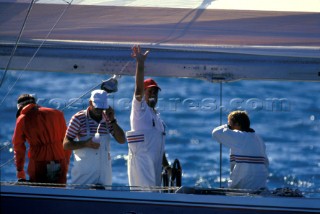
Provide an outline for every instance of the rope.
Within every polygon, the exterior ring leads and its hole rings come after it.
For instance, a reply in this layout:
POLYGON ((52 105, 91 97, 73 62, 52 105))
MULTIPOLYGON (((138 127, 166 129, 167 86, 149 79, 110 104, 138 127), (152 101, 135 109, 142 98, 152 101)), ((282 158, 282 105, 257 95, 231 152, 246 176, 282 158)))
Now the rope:
POLYGON ((273 190, 264 189, 264 188, 258 190, 246 189, 219 188, 210 188, 206 189, 200 188, 193 188, 187 187, 185 190, 184 187, 178 187, 146 186, 114 186, 110 185, 90 184, 69 184, 47 183, 42 183, 23 181, 1 181, 1 186, 19 185, 24 186, 28 186, 51 187, 55 188, 57 187, 66 188, 83 189, 87 189, 104 190, 111 191, 134 192, 142 192, 146 191, 148 192, 152 191, 157 192, 162 191, 168 194, 173 193, 183 193, 188 194, 190 193, 200 195, 219 195, 223 194, 227 195, 252 196, 256 196, 275 197, 273 196, 282 197, 306 197, 303 195, 314 194, 318 194, 320 193, 319 189, 309 190, 300 192, 298 189, 284 188, 277 188, 273 190), (280 192, 284 192, 287 194, 278 194, 279 190, 280 192))
POLYGON ((34 54, 33 55, 28 62, 24 69, 25 71, 29 65, 39 51, 43 45, 47 40, 50 35, 56 26, 60 21, 63 16, 71 4, 72 4, 73 0, 71 0, 69 3, 65 1, 67 4, 67 5, 64 9, 55 23, 48 33, 45 38, 41 43, 34 54))
MULTIPOLYGON (((0 84, 0 88, 6 75, 8 69, 11 63, 13 57, 17 48, 18 44, 19 43, 28 18, 31 10, 34 4, 34 0, 31 1, 33 2, 31 2, 26 16, 22 27, 19 34, 18 38, 15 44, 15 46, 10 56, 10 58, 8 62, 3 76, 2 77, 0 84)), ((39 46, 36 51, 30 59, 24 68, 23 71, 25 71, 41 48, 46 41, 53 30, 60 21, 63 16, 71 4, 72 4, 73 0, 69 1, 71 2, 64 1, 68 4, 67 5, 64 9, 55 23, 48 33, 45 38, 39 46)), ((10 88, 2 100, 0 104, 0 107, 2 104, 8 96, 11 91, 21 77, 22 75, 22 71, 14 83, 10 88)), ((0 168, 1 168, 9 163, 15 159, 13 158, 12 158, 0 166, 0 168)), ((3 149, 2 147, 1 150, 3 149)))
POLYGON ((11 145, 8 141, 7 144, 0 148, 0 152, 1 151, 11 145))
MULTIPOLYGON (((39 46, 36 51, 30 59, 24 68, 23 71, 25 71, 32 61, 43 45, 47 40, 49 36, 52 32, 53 30, 60 21, 63 16, 71 4, 72 4, 73 0, 69 2, 64 1, 68 4, 64 9, 55 23, 39 46)), ((25 28, 25 24, 29 15, 29 11, 30 12, 33 5, 34 0, 33 0, 30 7, 29 8, 27 15, 24 22, 23 27, 20 32, 19 36, 17 40, 13 51, 11 55, 8 63, 6 67, 5 72, 2 78, 0 85, 1 88, 1 86, 10 64, 19 42, 24 28, 25 28)), ((19 76, 7 93, 1 102, 0 105, 1 106, 13 88, 21 77, 22 75, 22 71, 19 76)))
POLYGON ((114 186, 110 185, 90 184, 68 184, 48 183, 42 183, 23 181, 19 181, 17 182, 13 181, 11 182, 1 182, 1 185, 19 185, 34 186, 55 187, 72 187, 76 189, 78 188, 87 189, 103 189, 113 191, 126 191, 130 192, 135 191, 133 192, 145 191, 149 191, 147 192, 153 191, 157 191, 155 192, 162 191, 175 191, 179 189, 181 187, 171 187, 151 186, 114 186))
POLYGON ((67 108, 69 107, 80 99, 86 95, 91 91, 100 85, 100 83, 92 87, 79 97, 75 100, 67 105, 63 108, 60 110, 63 111, 67 108))
POLYGON ((22 76, 22 72, 20 72, 20 74, 16 80, 10 88, 2 100, 0 104, 1 107, 2 104, 6 99, 9 94, 12 90, 13 88, 21 77, 22 76))
MULTIPOLYGON (((71 105, 75 103, 80 99, 82 98, 90 92, 101 84, 100 82, 99 84, 95 85, 92 87, 79 97, 67 105, 63 108, 60 110, 63 111, 67 108, 71 106, 71 105)), ((113 75, 118 77, 115 78, 119 78, 117 79, 121 78, 121 75, 126 67, 127 67, 130 62, 132 62, 132 60, 129 60, 122 68, 120 71, 120 74, 118 75, 113 75)))
POLYGON ((0 169, 1 168, 6 165, 12 162, 13 160, 14 162, 14 158, 9 159, 7 162, 3 163, 5 164, 0 165, 0 169))
MULTIPOLYGON (((10 163, 15 159, 13 158, 10 159, 4 163, 0 165, 0 169, 1 168, 10 163)), ((7 144, 0 148, 0 152, 3 152, 1 151, 8 147, 12 145, 8 142, 7 144)))
POLYGON ((32 0, 30 4, 25 18, 23 24, 21 28, 17 39, 15 43, 15 45, 11 53, 9 60, 7 64, 3 75, 1 79, 0 86, 1 87, 5 78, 6 75, 9 67, 10 65, 19 43, 23 32, 28 18, 32 8, 34 4, 34 0, 32 0))
MULTIPOLYGON (((39 46, 36 51, 30 59, 27 64, 24 68, 23 71, 25 71, 41 48, 46 41, 53 30, 60 21, 63 16, 71 4, 72 4, 73 0, 69 2, 65 1, 67 5, 64 9, 55 23, 39 46)), ((29 8, 28 13, 23 24, 23 27, 20 32, 18 40, 16 42, 14 50, 11 55, 8 63, 6 67, 5 74, 4 74, 1 82, 0 87, 6 74, 14 54, 19 42, 24 28, 28 17, 34 2, 34 0, 33 0, 29 8)), ((67 105, 61 110, 63 111, 70 106, 86 95, 91 91, 100 85, 100 83, 87 90, 84 94, 83 94, 75 100, 67 105)), ((14 83, 10 88, 2 100, 0 104, 0 107, 2 104, 8 96, 11 91, 21 77, 22 75, 22 71, 14 83)), ((120 75, 117 75, 117 78, 121 78, 121 74, 122 74, 124 70, 132 60, 129 60, 122 68, 120 71, 120 75)), ((14 160, 14 158, 12 158, 0 166, 0 168, 8 164, 14 160)), ((8 145, 1 148, 0 151, 4 149, 4 148, 8 146, 8 145)))

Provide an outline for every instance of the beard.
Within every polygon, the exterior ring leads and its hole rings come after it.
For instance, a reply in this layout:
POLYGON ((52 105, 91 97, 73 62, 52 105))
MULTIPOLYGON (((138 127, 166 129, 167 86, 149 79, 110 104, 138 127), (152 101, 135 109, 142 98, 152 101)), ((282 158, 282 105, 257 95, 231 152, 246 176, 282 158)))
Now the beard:
POLYGON ((156 104, 157 104, 157 100, 154 98, 149 98, 148 101, 148 105, 153 108, 155 108, 156 104))

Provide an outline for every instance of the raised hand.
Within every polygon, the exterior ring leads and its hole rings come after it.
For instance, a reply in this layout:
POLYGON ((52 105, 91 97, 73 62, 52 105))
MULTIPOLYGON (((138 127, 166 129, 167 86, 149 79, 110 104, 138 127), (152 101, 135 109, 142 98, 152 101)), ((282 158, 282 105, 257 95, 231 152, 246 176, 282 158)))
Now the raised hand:
POLYGON ((140 62, 144 62, 147 57, 147 56, 149 52, 149 50, 148 50, 144 53, 141 52, 141 49, 139 45, 134 45, 132 48, 131 58, 132 57, 136 59, 136 61, 140 62))

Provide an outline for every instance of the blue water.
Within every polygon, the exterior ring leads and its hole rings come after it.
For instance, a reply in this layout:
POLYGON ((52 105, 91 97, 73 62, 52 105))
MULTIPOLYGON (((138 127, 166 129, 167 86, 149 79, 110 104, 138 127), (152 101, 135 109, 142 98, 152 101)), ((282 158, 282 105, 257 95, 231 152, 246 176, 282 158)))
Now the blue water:
MULTIPOLYGON (((183 172, 183 185, 190 186, 219 187, 219 156, 220 145, 211 138, 211 130, 220 124, 220 110, 222 114, 222 124, 227 122, 226 116, 232 110, 241 109, 247 111, 251 118, 252 127, 265 141, 270 162, 270 173, 268 181, 268 188, 287 187, 298 188, 302 191, 312 193, 320 192, 320 99, 319 95, 320 89, 319 83, 309 82, 244 81, 235 82, 222 84, 222 105, 220 109, 220 84, 200 80, 181 78, 155 78, 162 89, 159 95, 160 99, 158 105, 159 111, 168 128, 167 133, 166 149, 168 158, 171 163, 177 158, 181 161, 183 172)), ((1 130, 0 128, 1 181, 16 181, 11 140, 15 124, 16 100, 21 93, 35 93, 40 105, 56 108, 64 111, 66 122, 76 112, 87 107, 89 94, 78 100, 72 106, 66 106, 72 101, 80 97, 93 87, 110 76, 75 74, 28 72, 9 72, 3 85, 0 89, 1 99, 0 112, 1 130)), ((109 101, 114 108, 119 123, 126 131, 130 129, 129 119, 130 111, 130 104, 134 88, 134 77, 128 76, 120 78, 118 92, 111 95, 109 101)), ((127 145, 119 145, 112 139, 113 177, 113 184, 118 185, 128 185, 126 160, 127 154, 127 145)), ((229 173, 229 160, 228 149, 222 148, 222 186, 226 186, 229 173)))

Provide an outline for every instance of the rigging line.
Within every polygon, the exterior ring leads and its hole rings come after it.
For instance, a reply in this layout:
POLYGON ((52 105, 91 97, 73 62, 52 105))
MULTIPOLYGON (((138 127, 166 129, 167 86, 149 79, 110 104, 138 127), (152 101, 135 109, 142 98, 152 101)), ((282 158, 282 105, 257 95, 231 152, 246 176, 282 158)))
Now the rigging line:
POLYGON ((22 76, 22 72, 21 70, 20 74, 16 80, 10 88, 2 100, 0 104, 1 107, 2 104, 6 99, 9 94, 12 90, 13 88, 21 77, 22 76))
POLYGON ((135 61, 133 60, 128 60, 126 64, 124 65, 120 71, 120 74, 117 76, 121 77, 124 70, 128 65, 129 63, 135 61))
POLYGON ((24 69, 25 71, 31 62, 32 62, 36 55, 39 51, 43 45, 47 40, 50 35, 56 26, 60 21, 63 16, 71 4, 72 4, 73 0, 71 0, 64 9, 55 23, 48 33, 39 46, 33 55, 28 62, 24 69))
POLYGON ((9 142, 8 144, 0 148, 0 152, 1 151, 11 145, 9 142))
POLYGON ((0 169, 1 168, 6 165, 12 162, 15 158, 11 158, 11 159, 4 163, 5 164, 0 165, 0 169))
MULTIPOLYGON (((45 38, 41 43, 34 54, 33 55, 30 59, 27 64, 24 68, 23 71, 25 71, 34 58, 48 38, 51 33, 56 26, 60 21, 63 16, 71 4, 72 4, 73 0, 71 1, 70 1, 61 14, 53 26, 48 33, 45 38)), ((9 90, 1 102, 0 105, 1 107, 1 105, 5 100, 13 88, 16 84, 19 79, 20 79, 22 75, 22 71, 19 76, 13 85, 9 90)), ((18 43, 17 43, 15 48, 17 47, 18 43)), ((6 74, 7 69, 7 67, 5 72, 6 74)), ((4 79, 3 77, 2 80, 4 79)), ((0 86, 1 88, 1 83, 0 86)), ((19 42, 18 40, 17 42, 19 42)), ((8 65, 7 66, 8 68, 8 65)))
MULTIPOLYGON (((60 21, 63 16, 71 4, 72 4, 73 0, 71 0, 60 15, 59 17, 42 42, 28 62, 26 66, 24 67, 23 71, 25 71, 38 52, 46 41, 53 30, 60 21)), ((27 19, 29 16, 31 10, 34 3, 34 0, 32 0, 32 1, 29 7, 28 12, 25 18, 22 28, 20 32, 13 51, 11 55, 8 63, 6 67, 5 72, 2 78, 0 84, 0 88, 1 86, 8 69, 14 54, 16 50, 21 37, 23 31, 25 27, 27 19)), ((19 76, 15 82, 12 86, 8 91, 3 100, 1 101, 0 106, 1 106, 4 101, 18 81, 21 77, 22 75, 22 71, 19 76)), ((14 158, 11 158, 13 159, 7 161, 7 162, 0 166, 0 168, 14 160, 14 158)))
POLYGON ((1 79, 0 86, 1 87, 5 78, 6 75, 9 67, 10 65, 19 43, 23 32, 26 25, 26 23, 32 8, 34 4, 34 1, 36 0, 32 0, 32 1, 29 6, 27 13, 22 26, 19 33, 18 37, 15 43, 14 47, 12 51, 9 59, 7 64, 3 75, 1 79))
MULTIPOLYGON (((79 97, 67 105, 63 108, 60 110, 63 111, 67 108, 71 106, 71 105, 75 103, 80 99, 84 97, 86 95, 91 91, 100 85, 101 83, 98 84, 92 87, 79 97)), ((129 60, 122 68, 120 71, 120 73, 121 74, 117 75, 119 79, 121 77, 124 70, 132 60, 129 60)))
MULTIPOLYGON (((220 189, 222 186, 222 144, 220 144, 220 165, 219 169, 220 177, 220 189)), ((222 81, 220 81, 220 127, 222 124, 222 81)))
POLYGON ((63 111, 67 108, 69 107, 80 99, 86 95, 91 91, 100 85, 101 83, 98 84, 92 87, 79 97, 67 105, 63 108, 60 110, 63 111))

